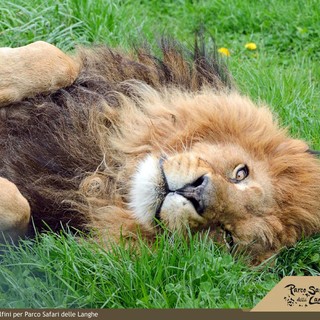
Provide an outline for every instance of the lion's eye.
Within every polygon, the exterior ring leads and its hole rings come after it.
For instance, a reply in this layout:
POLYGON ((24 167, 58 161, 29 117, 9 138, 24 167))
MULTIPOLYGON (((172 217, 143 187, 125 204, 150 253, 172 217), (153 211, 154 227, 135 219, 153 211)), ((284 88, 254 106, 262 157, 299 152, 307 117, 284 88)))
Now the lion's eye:
POLYGON ((249 174, 249 170, 248 166, 244 164, 240 164, 234 169, 231 180, 232 182, 237 183, 243 181, 249 174))

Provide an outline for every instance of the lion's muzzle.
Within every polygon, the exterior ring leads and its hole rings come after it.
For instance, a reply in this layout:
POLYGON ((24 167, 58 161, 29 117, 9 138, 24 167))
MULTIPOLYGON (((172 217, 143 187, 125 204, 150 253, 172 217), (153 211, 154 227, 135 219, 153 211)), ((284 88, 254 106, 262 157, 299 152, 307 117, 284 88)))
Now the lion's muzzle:
POLYGON ((208 185, 209 179, 207 176, 202 176, 197 179, 197 180, 190 184, 188 184, 183 187, 182 188, 175 191, 177 194, 181 195, 191 202, 193 205, 196 211, 200 216, 204 213, 205 207, 204 195, 206 186, 208 185))
POLYGON ((191 203, 195 210, 200 216, 204 213, 206 206, 206 190, 208 186, 209 182, 209 177, 205 175, 202 175, 198 177, 191 182, 186 183, 182 187, 178 188, 170 188, 163 166, 164 162, 167 160, 166 157, 161 157, 159 161, 159 166, 163 182, 163 186, 161 194, 162 198, 161 204, 158 207, 156 211, 156 219, 160 219, 160 212, 162 208, 163 203, 168 194, 175 194, 179 195, 183 197, 191 203))

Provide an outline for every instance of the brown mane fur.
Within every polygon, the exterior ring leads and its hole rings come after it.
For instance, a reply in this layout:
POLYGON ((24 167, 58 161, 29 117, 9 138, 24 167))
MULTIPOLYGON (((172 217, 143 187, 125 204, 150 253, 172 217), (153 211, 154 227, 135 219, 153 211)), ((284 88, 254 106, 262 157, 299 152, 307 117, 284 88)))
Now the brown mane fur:
POLYGON ((49 95, 41 95, 11 105, 0 110, 2 125, 0 129, 0 175, 14 182, 30 204, 34 221, 39 228, 43 226, 42 219, 51 229, 58 230, 63 223, 80 229, 89 226, 108 228, 111 233, 118 233, 120 221, 126 221, 128 233, 136 231, 137 224, 127 210, 129 178, 134 172, 137 162, 151 151, 159 154, 173 150, 180 152, 188 148, 193 144, 204 139, 208 142, 226 144, 238 144, 256 159, 266 161, 269 165, 269 173, 274 187, 275 207, 282 226, 270 224, 270 235, 266 235, 270 247, 277 248, 284 244, 291 244, 304 235, 310 235, 320 230, 320 165, 315 156, 306 153, 307 145, 301 141, 290 139, 286 131, 279 128, 266 107, 256 108, 250 100, 231 90, 231 81, 224 68, 213 59, 209 60, 199 48, 192 54, 170 41, 161 41, 162 59, 155 57, 146 49, 138 49, 131 53, 125 53, 105 47, 79 50, 79 58, 82 64, 82 71, 74 84, 49 95), (191 107, 196 104, 197 110, 196 114, 191 107))

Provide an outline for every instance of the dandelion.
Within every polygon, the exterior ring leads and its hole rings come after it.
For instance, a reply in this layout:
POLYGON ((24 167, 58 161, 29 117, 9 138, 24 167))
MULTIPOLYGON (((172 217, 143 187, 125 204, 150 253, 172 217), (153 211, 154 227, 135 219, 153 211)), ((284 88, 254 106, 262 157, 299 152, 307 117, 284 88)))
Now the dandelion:
POLYGON ((219 53, 228 57, 230 56, 230 52, 227 48, 221 47, 223 48, 219 48, 218 51, 219 53))
POLYGON ((249 50, 256 50, 257 49, 257 45, 255 43, 251 42, 246 44, 245 43, 245 48, 249 50))

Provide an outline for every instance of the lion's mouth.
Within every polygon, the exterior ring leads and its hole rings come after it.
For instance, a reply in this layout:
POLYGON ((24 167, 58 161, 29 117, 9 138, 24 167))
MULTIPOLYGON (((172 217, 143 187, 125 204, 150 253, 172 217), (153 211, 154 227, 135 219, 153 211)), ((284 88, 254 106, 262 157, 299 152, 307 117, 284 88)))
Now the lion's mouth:
POLYGON ((234 245, 234 241, 232 233, 228 230, 227 230, 222 226, 221 228, 223 232, 223 241, 224 243, 230 251, 233 249, 234 245))
POLYGON ((163 164, 166 158, 162 156, 159 161, 159 165, 161 177, 163 184, 163 185, 160 192, 158 194, 160 201, 159 201, 156 209, 155 218, 157 221, 161 221, 161 217, 160 214, 162 207, 163 204, 166 197, 171 191, 169 188, 169 185, 164 171, 163 164))

